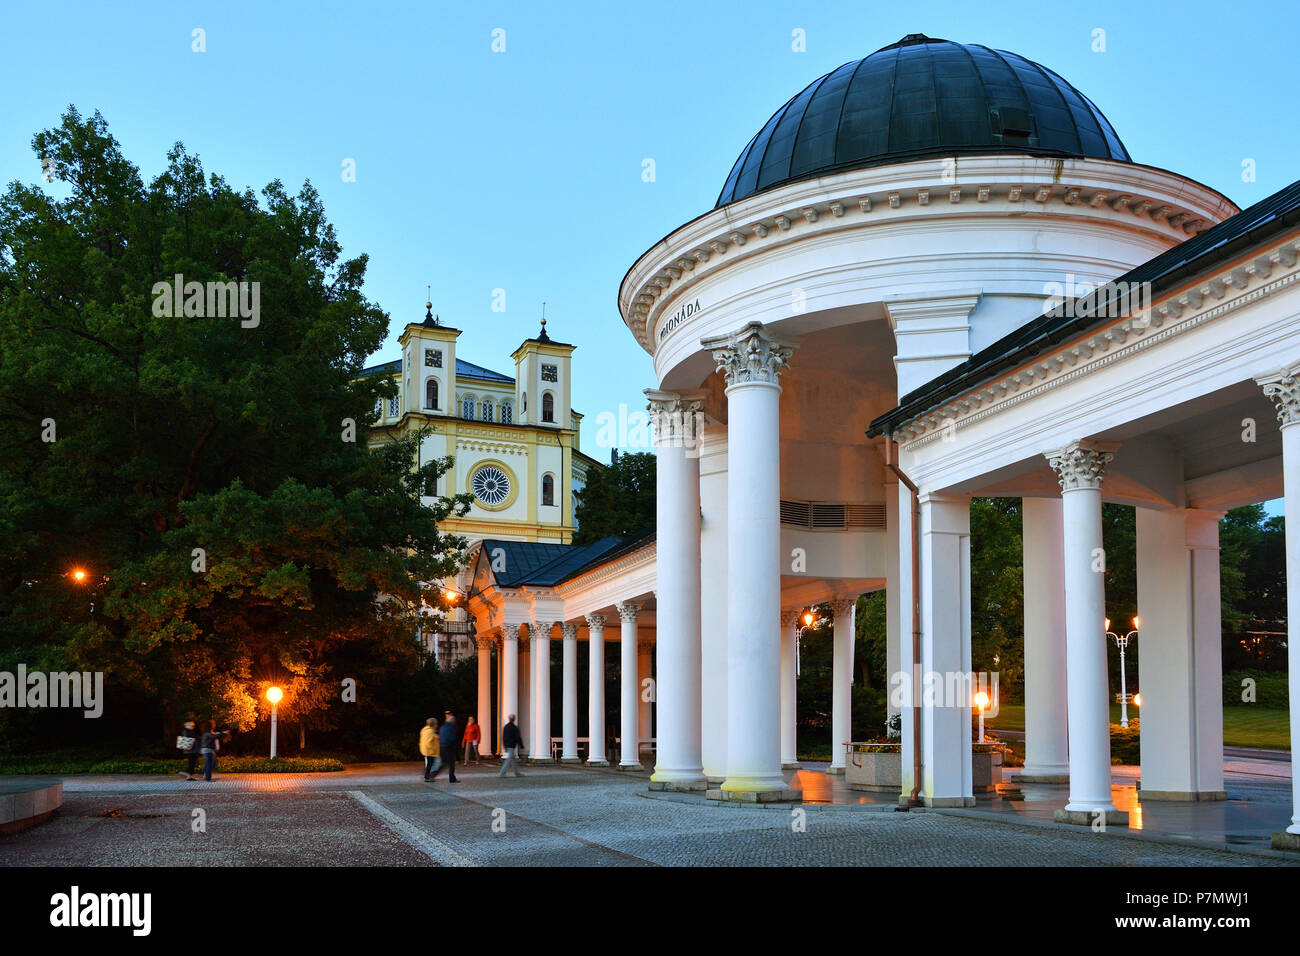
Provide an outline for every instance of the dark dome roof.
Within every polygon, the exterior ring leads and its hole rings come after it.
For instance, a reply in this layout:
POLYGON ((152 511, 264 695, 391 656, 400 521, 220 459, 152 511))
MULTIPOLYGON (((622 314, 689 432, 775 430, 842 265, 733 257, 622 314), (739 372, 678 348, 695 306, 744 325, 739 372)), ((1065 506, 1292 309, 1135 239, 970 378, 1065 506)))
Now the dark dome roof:
POLYGON ((1112 126, 1092 102, 1055 72, 1015 54, 913 34, 860 60, 846 64, 809 85, 778 110, 751 141, 736 162, 716 203, 718 207, 782 184, 822 174, 925 157, 991 153, 1087 157, 1132 161, 1112 126))

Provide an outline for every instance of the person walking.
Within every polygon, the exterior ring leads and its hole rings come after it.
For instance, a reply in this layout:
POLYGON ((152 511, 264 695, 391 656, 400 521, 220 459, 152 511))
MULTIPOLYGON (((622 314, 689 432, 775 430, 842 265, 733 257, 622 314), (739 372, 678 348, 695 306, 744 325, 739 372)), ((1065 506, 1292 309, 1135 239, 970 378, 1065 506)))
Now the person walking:
POLYGON ((515 722, 516 715, 510 714, 502 733, 502 745, 505 756, 501 769, 498 776, 505 776, 508 771, 513 771, 513 775, 517 777, 524 776, 519 772, 516 760, 517 749, 522 745, 522 737, 515 722))
POLYGON ((186 768, 185 773, 187 781, 194 781, 197 761, 200 755, 200 734, 195 721, 191 719, 184 722, 182 731, 178 734, 177 746, 186 759, 186 768))
POLYGON ((200 739, 200 752, 204 759, 204 782, 211 782, 216 763, 216 754, 219 750, 221 740, 229 736, 228 732, 217 729, 217 722, 213 719, 209 719, 207 728, 200 739))
POLYGON ((420 730, 419 739, 419 750, 425 761, 424 779, 425 783, 431 779, 431 775, 441 767, 440 750, 440 743, 438 735, 438 722, 436 718, 431 717, 426 720, 426 725, 420 730))
MULTIPOLYGON (((453 784, 458 782, 455 773, 455 762, 459 741, 459 732, 453 712, 447 711, 444 715, 444 719, 438 734, 443 764, 448 768, 448 781, 453 784)), ((435 770, 431 776, 431 780, 436 778, 439 771, 435 770)))
POLYGON ((479 751, 479 747, 481 739, 481 729, 473 716, 468 716, 464 735, 465 753, 465 764, 469 765, 471 754, 473 755, 473 761, 476 765, 481 762, 479 751))

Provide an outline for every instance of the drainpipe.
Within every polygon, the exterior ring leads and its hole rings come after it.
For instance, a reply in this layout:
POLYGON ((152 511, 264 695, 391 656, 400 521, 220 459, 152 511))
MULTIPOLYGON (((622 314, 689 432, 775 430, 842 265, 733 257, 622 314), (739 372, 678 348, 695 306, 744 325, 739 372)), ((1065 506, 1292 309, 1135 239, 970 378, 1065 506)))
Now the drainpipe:
POLYGON ((885 439, 886 466, 910 492, 912 505, 911 538, 911 567, 910 571, 912 603, 912 661, 913 759, 914 777, 912 790, 908 800, 908 808, 920 805, 919 793, 922 787, 921 710, 916 679, 921 667, 920 599, 919 590, 920 572, 919 549, 919 529, 920 517, 918 489, 897 464, 896 442, 888 434, 885 439))

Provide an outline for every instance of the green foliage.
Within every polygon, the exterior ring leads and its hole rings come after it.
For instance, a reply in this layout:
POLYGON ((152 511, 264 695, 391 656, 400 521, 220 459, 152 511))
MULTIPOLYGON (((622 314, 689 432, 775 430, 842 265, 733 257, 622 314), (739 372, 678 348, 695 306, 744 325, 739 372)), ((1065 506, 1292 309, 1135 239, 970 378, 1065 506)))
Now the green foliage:
POLYGON ((1007 498, 973 498, 970 507, 971 546, 971 666, 974 671, 999 674, 999 698, 1017 699, 1024 672, 1023 636, 1023 579, 1020 499, 1007 498))
POLYGON ((1265 671, 1257 669, 1244 669, 1223 675, 1223 702, 1225 707, 1238 707, 1245 706, 1269 709, 1277 708, 1286 710, 1289 706, 1289 684, 1287 672, 1265 671), (1247 686, 1246 681, 1252 681, 1254 685, 1254 699, 1249 701, 1243 699, 1247 686))
POLYGON ((573 539, 575 544, 588 544, 612 535, 624 537, 653 528, 656 522, 656 460, 653 453, 623 453, 610 465, 589 470, 584 489, 576 493, 577 503, 575 514, 578 527, 573 539))
POLYGON ((1127 730, 1118 724, 1110 724, 1110 748, 1112 765, 1140 765, 1140 720, 1131 718, 1127 730))
POLYGON ((415 669, 414 620, 427 582, 453 571, 465 542, 439 533, 438 521, 468 508, 468 497, 434 498, 446 459, 415 466, 419 435, 368 451, 374 405, 393 385, 358 373, 387 336, 388 316, 362 295, 366 257, 346 260, 310 183, 292 196, 276 181, 261 193, 235 191, 177 143, 163 172, 146 185, 97 114, 86 121, 71 108, 59 127, 35 135, 34 152, 55 159, 58 182, 49 189, 12 183, 0 201, 0 648, 6 659, 66 661, 82 669, 105 671, 110 703, 126 690, 147 694, 160 704, 164 737, 183 713, 249 728, 267 709, 261 693, 273 681, 287 688, 280 719, 325 729, 340 720, 340 680, 351 677, 363 688, 353 712, 379 716, 391 710, 375 691, 388 675, 415 669), (180 273, 186 281, 258 282, 261 308, 255 327, 237 318, 156 315, 153 288, 180 273), (68 576, 74 565, 88 570, 83 584, 68 576), (41 440, 51 419, 58 440, 41 440))

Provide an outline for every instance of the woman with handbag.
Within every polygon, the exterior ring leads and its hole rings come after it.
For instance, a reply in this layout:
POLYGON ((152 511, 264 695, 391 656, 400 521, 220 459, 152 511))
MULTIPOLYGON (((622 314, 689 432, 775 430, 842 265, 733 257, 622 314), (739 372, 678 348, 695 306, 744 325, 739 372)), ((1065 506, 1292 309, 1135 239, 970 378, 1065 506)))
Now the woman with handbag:
POLYGON ((195 721, 191 719, 186 721, 176 740, 176 747, 186 758, 186 781, 195 781, 196 764, 200 754, 199 751, 200 735, 195 721))
POLYGON ((426 726, 421 729, 419 736, 419 750, 425 761, 424 781, 428 782, 432 774, 441 768, 440 745, 437 731, 438 723, 436 718, 431 717, 426 720, 426 726))
POLYGON ((204 758, 204 772, 203 781, 211 782, 216 760, 216 753, 219 748, 221 739, 228 736, 227 732, 217 729, 216 720, 209 720, 207 729, 200 739, 200 752, 204 758))

